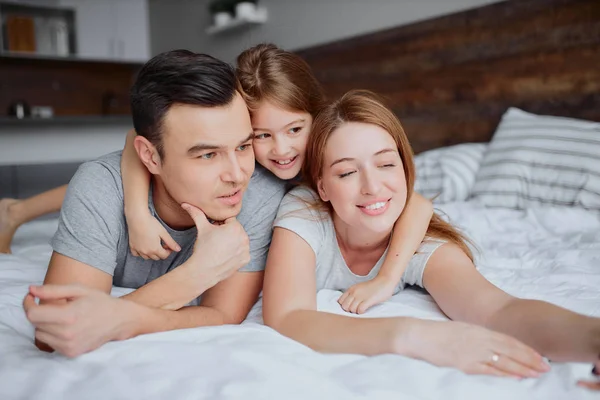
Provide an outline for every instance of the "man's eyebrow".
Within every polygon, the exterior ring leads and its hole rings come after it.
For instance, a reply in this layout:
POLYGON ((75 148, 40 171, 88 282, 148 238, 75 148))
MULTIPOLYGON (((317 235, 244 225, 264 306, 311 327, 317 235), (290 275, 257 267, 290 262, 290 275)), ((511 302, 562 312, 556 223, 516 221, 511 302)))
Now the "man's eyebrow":
MULTIPOLYGON (((202 151, 211 150, 221 150, 225 148, 225 146, 206 144, 200 143, 193 146, 187 151, 188 155, 191 155, 202 151)), ((239 143, 238 146, 251 140, 254 138, 254 132, 251 132, 248 136, 239 143)))
POLYGON ((256 134, 252 131, 245 139, 239 142, 239 145, 241 145, 250 140, 254 139, 255 135, 256 134))
MULTIPOLYGON (((286 128, 290 126, 298 123, 305 122, 305 119, 304 118, 298 119, 287 124, 279 130, 283 130, 286 128)), ((253 130, 258 131, 269 131, 270 133, 270 130, 265 128, 256 128, 253 130)))
POLYGON ((188 149, 187 153, 188 155, 192 155, 192 154, 207 150, 218 150, 223 149, 223 146, 213 145, 200 143, 195 145, 188 149))

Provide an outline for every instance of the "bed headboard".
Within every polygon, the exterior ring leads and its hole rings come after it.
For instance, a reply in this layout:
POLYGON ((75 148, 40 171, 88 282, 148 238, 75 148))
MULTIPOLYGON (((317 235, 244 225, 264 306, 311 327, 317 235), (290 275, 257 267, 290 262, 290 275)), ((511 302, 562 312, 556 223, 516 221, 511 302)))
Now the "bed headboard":
POLYGON ((512 0, 383 31, 297 51, 310 64, 329 97, 336 97, 351 89, 370 89, 386 97, 403 124, 416 152, 463 142, 484 142, 489 141, 504 111, 512 105, 534 113, 564 116, 600 121, 600 0, 512 0))

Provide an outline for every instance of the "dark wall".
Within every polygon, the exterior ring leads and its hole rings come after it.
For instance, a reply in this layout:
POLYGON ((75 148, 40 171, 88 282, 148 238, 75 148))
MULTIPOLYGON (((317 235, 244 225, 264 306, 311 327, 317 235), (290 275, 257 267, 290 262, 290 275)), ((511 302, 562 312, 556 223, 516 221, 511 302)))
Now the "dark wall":
POLYGON ((336 97, 351 89, 370 89, 386 97, 401 120, 416 152, 456 143, 486 141, 490 139, 503 112, 510 106, 516 106, 535 113, 567 116, 600 121, 600 0, 512 0, 405 26, 298 51, 309 63, 330 97, 336 97))

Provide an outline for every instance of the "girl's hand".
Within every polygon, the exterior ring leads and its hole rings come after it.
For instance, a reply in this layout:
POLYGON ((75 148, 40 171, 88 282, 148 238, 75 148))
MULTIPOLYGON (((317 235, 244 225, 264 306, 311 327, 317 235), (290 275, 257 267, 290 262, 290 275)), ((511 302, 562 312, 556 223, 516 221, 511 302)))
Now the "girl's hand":
POLYGON ((171 251, 181 251, 180 246, 175 242, 161 223, 149 213, 145 213, 143 216, 139 215, 127 219, 129 236, 129 244, 131 252, 134 256, 138 256, 144 259, 151 259, 155 260, 166 259, 171 253, 171 251))
POLYGON ((424 328, 412 333, 410 340, 415 356, 436 365, 446 367, 454 367, 468 374, 480 374, 520 378, 535 378, 550 370, 550 367, 536 351, 513 337, 478 326, 460 322, 450 321, 445 322, 431 321, 423 321, 424 328))
POLYGON ((356 284, 351 287, 339 298, 338 302, 345 311, 358 314, 366 312, 370 307, 383 302, 391 298, 395 289, 397 284, 384 277, 377 276, 369 281, 356 284))

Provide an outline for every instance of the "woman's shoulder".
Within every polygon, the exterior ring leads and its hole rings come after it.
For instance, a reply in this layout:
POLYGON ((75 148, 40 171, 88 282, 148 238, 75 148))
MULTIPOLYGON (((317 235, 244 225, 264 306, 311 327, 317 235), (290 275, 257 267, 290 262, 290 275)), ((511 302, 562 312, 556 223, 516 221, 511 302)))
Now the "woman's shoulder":
POLYGON ((277 218, 278 220, 285 219, 303 219, 319 224, 321 224, 329 219, 329 214, 324 208, 318 195, 315 191, 308 187, 304 186, 296 186, 286 194, 281 202, 277 218))
POLYGON ((299 185, 292 188, 284 197, 284 201, 292 203, 315 205, 320 200, 317 193, 309 187, 303 185, 299 185))
POLYGON ((284 228, 295 233, 310 245, 315 254, 319 254, 321 247, 329 236, 330 226, 330 215, 323 206, 316 192, 309 188, 304 186, 298 186, 288 192, 281 203, 274 227, 284 228))

